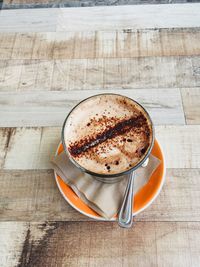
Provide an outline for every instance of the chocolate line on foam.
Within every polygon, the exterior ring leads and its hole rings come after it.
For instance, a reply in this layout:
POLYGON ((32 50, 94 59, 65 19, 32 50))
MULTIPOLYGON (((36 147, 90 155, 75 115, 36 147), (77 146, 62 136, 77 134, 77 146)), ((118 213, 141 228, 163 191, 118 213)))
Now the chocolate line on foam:
MULTIPOLYGON (((140 114, 140 115, 136 117, 132 117, 128 119, 125 119, 117 123, 113 126, 110 126, 101 133, 97 134, 95 137, 93 136, 77 141, 73 144, 69 145, 68 149, 70 153, 73 157, 76 157, 104 142, 109 139, 115 138, 117 136, 122 135, 127 132, 134 128, 139 128, 146 124, 147 119, 145 118, 143 114, 140 114)), ((149 135, 149 129, 148 127, 148 132, 145 134, 149 135)))

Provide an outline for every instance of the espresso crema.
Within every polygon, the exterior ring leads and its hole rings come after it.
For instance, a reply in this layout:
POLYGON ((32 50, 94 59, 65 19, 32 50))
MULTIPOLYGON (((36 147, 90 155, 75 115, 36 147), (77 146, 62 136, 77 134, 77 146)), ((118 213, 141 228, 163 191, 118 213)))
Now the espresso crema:
POLYGON ((94 96, 83 101, 71 111, 67 119, 64 130, 64 139, 65 145, 72 159, 79 165, 88 171, 100 174, 118 174, 130 169, 142 161, 151 145, 153 136, 152 124, 147 114, 143 108, 135 102, 127 97, 113 94, 104 94, 100 95, 94 96))

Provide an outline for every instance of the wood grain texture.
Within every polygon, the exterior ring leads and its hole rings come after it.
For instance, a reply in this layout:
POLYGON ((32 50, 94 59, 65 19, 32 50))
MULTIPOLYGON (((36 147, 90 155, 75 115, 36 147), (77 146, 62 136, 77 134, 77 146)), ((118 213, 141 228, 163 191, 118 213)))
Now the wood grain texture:
POLYGON ((36 170, 28 171, 0 171, 0 184, 1 188, 0 190, 1 194, 0 201, 0 221, 28 221, 63 220, 72 221, 80 220, 82 221, 89 219, 76 211, 70 206, 68 204, 61 195, 57 187, 52 170, 48 170, 40 171, 36 170))
MULTIPOLYGON (((52 170, 28 170, 30 171, 0 170, 0 221, 45 221, 49 220, 62 221, 90 221, 90 219, 82 215, 72 208, 64 199, 57 188, 52 170)), ((136 221, 193 221, 200 222, 200 170, 196 169, 168 169, 166 175, 166 182, 159 196, 150 207, 135 218, 136 221)))
POLYGON ((110 29, 108 30, 132 28, 138 29, 145 28, 155 28, 190 27, 196 27, 200 26, 200 16, 199 18, 200 4, 195 2, 194 4, 180 5, 181 4, 165 5, 145 5, 129 6, 107 7, 103 7, 81 8, 71 9, 61 8, 58 15, 58 20, 57 24, 56 31, 70 31, 105 30, 110 29))
POLYGON ((50 31, 54 32, 56 29, 58 14, 58 9, 18 9, 16 10, 2 10, 0 14, 0 32, 28 32, 33 31, 37 32, 46 31, 50 31))
POLYGON ((48 31, 52 32, 57 31, 79 31, 96 30, 94 31, 103 30, 117 30, 129 28, 139 29, 144 28, 154 28, 156 27, 161 28, 184 27, 200 27, 200 22, 199 13, 200 7, 200 3, 195 3, 191 4, 183 5, 178 4, 168 5, 147 5, 108 7, 91 7, 71 9, 64 8, 46 9, 29 9, 3 10, 0 15, 0 32, 29 32, 33 31, 37 32, 48 31))
POLYGON ((0 60, 0 91, 11 91, 50 90, 64 90, 101 89, 123 89, 146 88, 150 88, 191 87, 195 87, 200 86, 200 77, 199 72, 200 60, 200 56, 188 57, 180 56, 172 57, 153 57, 131 58, 93 59, 49 60, 0 60))
MULTIPOLYGON (((44 92, 46 91, 34 92, 0 92, 0 127, 11 127, 44 126, 62 126, 64 120, 67 114, 76 103, 90 96, 109 91, 105 90, 85 90, 83 91, 67 91, 69 92, 56 91, 44 92)), ((180 92, 178 89, 162 89, 158 90, 154 89, 134 89, 130 90, 108 90, 112 93, 122 94, 132 98, 144 105, 144 106, 149 112, 153 120, 155 125, 166 124, 185 124, 184 116, 180 92)))
POLYGON ((12 245, 2 259, 1 267, 8 267, 15 266, 28 267, 38 266, 36 267, 62 266, 66 267, 89 266, 99 267, 108 266, 139 266, 144 267, 148 266, 152 267, 157 266, 161 266, 165 267, 170 266, 174 267, 181 266, 185 267, 192 266, 198 266, 200 261, 200 248, 199 244, 200 232, 200 223, 176 222, 168 222, 136 223, 134 228, 128 230, 120 228, 116 223, 96 223, 92 222, 78 223, 55 222, 45 223, 16 223, 6 222, 0 224, 0 230, 3 237, 0 247, 0 252, 9 244, 10 236, 12 235, 12 245), (77 233, 79 233, 79 237, 77 239, 77 233))
POLYGON ((0 246, 0 256, 1 254, 0 261, 0 265, 3 267, 10 267, 17 266, 18 263, 22 253, 24 240, 25 240, 27 232, 28 223, 12 223, 14 224, 7 222, 3 223, 0 223, 0 235, 1 239, 0 246))
MULTIPOLYGON (((182 88, 181 90, 183 101, 184 111, 187 124, 200 124, 200 88, 182 88)), ((200 68, 199 70, 199 76, 200 74, 200 68)))
POLYGON ((9 143, 11 135, 11 131, 12 131, 11 129, 7 128, 8 129, 0 130, 0 141, 1 139, 0 144, 0 167, 1 169, 4 164, 4 162, 6 155, 9 143))
MULTIPOLYGON (((61 139, 61 128, 48 127, 46 128, 13 128, 9 139, 2 153, 4 153, 4 157, 2 157, 0 164, 3 168, 14 169, 47 169, 51 168, 50 161, 54 155, 58 145, 61 139), (6 162, 9 157, 8 164, 6 162), (22 151, 22 147, 24 148, 22 151)), ((3 131, 2 135, 5 135, 4 131, 7 131, 7 127, 6 129, 0 129, 0 131, 3 131)))
POLYGON ((122 31, 106 31, 72 32, 64 32, 24 33, 0 33, 0 59, 58 59, 93 58, 128 58, 137 57, 160 56, 176 56, 180 55, 185 56, 189 56, 200 55, 200 46, 198 41, 200 38, 200 28, 173 28, 169 29, 153 29, 143 30, 125 29, 122 31))
POLYGON ((200 137, 199 133, 200 129, 200 126, 194 126, 189 126, 156 126, 156 136, 158 140, 161 144, 163 149, 166 161, 166 166, 169 168, 199 168, 200 164, 200 137))
POLYGON ((174 1, 168 0, 116 0, 114 1, 112 0, 62 0, 12 0, 2 0, 3 4, 3 9, 22 9, 29 8, 48 8, 69 7, 80 7, 101 6, 107 6, 128 5, 149 4, 162 4, 187 3, 191 3, 200 2, 197 0, 172 0, 174 1))
MULTIPOLYGON (((6 146, 1 153, 3 156, 0 163, 3 169, 20 169, 24 170, 29 169, 51 169, 50 160, 54 155, 58 144, 61 138, 61 127, 50 127, 42 128, 36 127, 38 128, 13 128, 6 146)), ((186 126, 156 126, 156 137, 163 147, 166 161, 166 166, 169 168, 199 168, 200 162, 200 134, 199 136, 200 126, 190 125, 186 126)), ((6 135, 7 128, 0 128, 1 136, 6 135)), ((6 138, 0 139, 0 143, 4 144, 6 138)))
MULTIPOLYGON (((200 266, 200 124, 199 116, 200 60, 200 3, 194 4, 152 5, 59 9, 2 10, 0 15, 0 127, 12 127, 0 129, 0 267, 8 267, 99 266, 180 267, 200 266), (136 217, 136 225, 128 231, 120 228, 116 223, 101 223, 91 221, 70 207, 62 197, 56 185, 50 163, 60 141, 61 125, 65 115, 77 101, 95 93, 111 91, 135 98, 149 110, 156 125, 156 137, 163 147, 167 165, 166 183, 159 196, 149 208, 136 217)), ((13 5, 28 2, 31 8, 31 0, 12 0, 13 5)), ((38 6, 42 1, 47 3, 53 0, 36 0, 38 6)), ((76 0, 69 3, 75 5, 81 1, 76 0)), ((111 4, 117 4, 125 0, 117 0, 111 4)))
POLYGON ((41 0, 43 1, 39 0, 4 0, 4 6, 18 4, 25 4, 23 5, 28 4, 26 5, 30 4, 34 5, 41 4, 54 3, 52 2, 56 3, 52 0, 41 0))

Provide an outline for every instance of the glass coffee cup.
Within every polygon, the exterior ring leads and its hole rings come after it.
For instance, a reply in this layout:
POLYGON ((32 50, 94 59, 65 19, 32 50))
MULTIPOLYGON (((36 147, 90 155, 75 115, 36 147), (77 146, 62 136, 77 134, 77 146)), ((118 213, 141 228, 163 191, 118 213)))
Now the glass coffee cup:
POLYGON ((67 116, 62 127, 62 142, 65 152, 73 164, 84 172, 90 174, 96 179, 105 183, 113 183, 117 182, 123 178, 127 178, 127 187, 121 209, 119 213, 119 225, 128 228, 132 225, 133 183, 135 172, 138 168, 147 164, 149 156, 153 147, 155 137, 153 123, 148 113, 142 105, 130 98, 117 94, 106 93, 92 96, 82 101, 73 108, 67 116))

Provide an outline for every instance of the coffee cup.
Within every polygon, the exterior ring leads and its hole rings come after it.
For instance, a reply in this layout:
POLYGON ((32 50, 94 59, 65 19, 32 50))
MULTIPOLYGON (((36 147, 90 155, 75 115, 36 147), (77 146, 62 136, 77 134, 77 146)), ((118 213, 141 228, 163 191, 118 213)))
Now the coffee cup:
POLYGON ((80 102, 70 111, 65 120, 62 129, 62 143, 65 151, 72 163, 84 172, 91 174, 97 179, 103 182, 110 183, 116 182, 126 175, 134 171, 141 166, 145 164, 151 152, 154 142, 154 129, 152 121, 148 113, 143 106, 134 100, 125 96, 117 94, 106 93, 92 96, 80 102))

